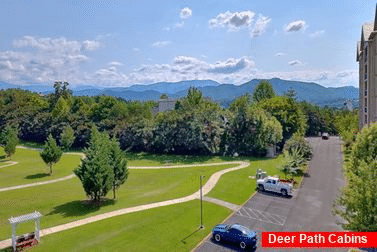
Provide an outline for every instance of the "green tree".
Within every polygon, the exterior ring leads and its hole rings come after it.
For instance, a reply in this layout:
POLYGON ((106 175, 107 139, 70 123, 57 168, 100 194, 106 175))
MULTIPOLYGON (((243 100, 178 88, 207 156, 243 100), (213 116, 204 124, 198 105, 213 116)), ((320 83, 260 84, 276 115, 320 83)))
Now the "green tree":
POLYGON ((48 137, 47 142, 45 143, 43 151, 40 154, 41 157, 46 164, 49 165, 50 171, 50 176, 52 173, 52 165, 58 162, 60 159, 62 155, 62 151, 61 148, 58 147, 55 140, 51 134, 48 137))
POLYGON ((66 126, 61 134, 61 144, 65 150, 69 150, 72 145, 74 142, 75 138, 74 134, 74 130, 69 126, 66 126))
POLYGON ((334 204, 334 212, 347 221, 343 225, 344 229, 355 231, 376 231, 377 229, 377 171, 377 123, 372 123, 369 127, 364 127, 357 137, 355 142, 352 146, 350 157, 350 161, 345 164, 345 176, 346 183, 339 196, 334 204))
POLYGON ((303 157, 297 147, 293 147, 290 152, 286 151, 284 153, 284 158, 283 163, 280 169, 285 175, 285 179, 288 174, 290 174, 292 179, 293 179, 293 177, 303 166, 307 164, 307 159, 303 157))
POLYGON ((160 95, 160 99, 168 99, 168 95, 165 93, 164 93, 160 95))
POLYGON ((120 186, 125 183, 125 182, 128 177, 129 172, 128 174, 127 162, 120 148, 119 143, 116 139, 115 137, 111 140, 110 155, 110 164, 113 170, 113 179, 112 184, 113 196, 114 200, 116 198, 115 193, 117 189, 119 189, 120 186))
POLYGON ((9 126, 7 126, 5 130, 5 143, 4 150, 8 158, 9 157, 11 160, 11 156, 15 153, 16 149, 16 147, 19 141, 18 136, 18 132, 16 128, 9 126))
POLYGON ((302 136, 297 134, 295 134, 285 143, 284 148, 284 150, 287 150, 289 154, 291 154, 295 151, 298 151, 301 156, 308 160, 311 159, 311 158, 313 154, 313 149, 309 142, 302 136))
POLYGON ((55 118, 62 118, 66 117, 69 113, 70 112, 70 108, 66 101, 66 99, 62 97, 60 97, 57 102, 53 110, 52 111, 52 116, 55 118))
POLYGON ((291 98, 295 100, 296 100, 297 93, 291 86, 283 95, 289 98, 291 98))
POLYGON ((300 135, 304 135, 307 127, 305 114, 303 112, 297 102, 292 99, 285 97, 276 96, 276 97, 269 99, 265 99, 257 105, 262 108, 268 112, 278 120, 282 126, 283 130, 283 137, 282 141, 278 144, 281 149, 284 145, 284 144, 292 135, 296 133, 300 135))
POLYGON ((114 177, 110 159, 110 142, 109 137, 107 133, 99 133, 96 127, 93 125, 91 135, 90 146, 85 151, 85 157, 82 161, 78 168, 73 171, 80 180, 87 195, 89 197, 96 202, 100 203, 101 198, 105 197, 110 190, 112 189, 114 177))
POLYGON ((258 102, 263 101, 261 100, 269 99, 275 97, 275 93, 271 84, 267 81, 265 80, 263 80, 255 87, 253 95, 253 101, 258 102))

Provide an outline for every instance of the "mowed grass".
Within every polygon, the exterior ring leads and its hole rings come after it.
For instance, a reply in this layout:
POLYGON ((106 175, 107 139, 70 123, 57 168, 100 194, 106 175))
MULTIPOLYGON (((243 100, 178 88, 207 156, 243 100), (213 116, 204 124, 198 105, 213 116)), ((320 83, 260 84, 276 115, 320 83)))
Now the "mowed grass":
POLYGON ((194 156, 184 155, 162 154, 154 154, 142 152, 140 153, 126 153, 127 164, 130 166, 159 166, 180 165, 197 164, 210 163, 214 163, 227 162, 239 160, 239 158, 218 156, 194 156))
MULTIPOLYGON (((12 161, 19 162, 16 164, 4 167, 1 166, 7 164, 9 159, 2 159, 0 162, 0 188, 24 184, 26 184, 44 181, 60 178, 72 174, 73 169, 77 167, 80 163, 81 158, 81 154, 63 154, 59 162, 53 166, 53 172, 51 176, 49 174, 49 169, 40 156, 39 151, 29 149, 17 148, 15 153, 12 157, 12 161)), ((0 154, 4 152, 2 147, 0 154)))
POLYGON ((115 217, 89 224, 62 232, 41 237, 41 242, 31 251, 83 251, 109 251, 113 252, 120 251, 159 251, 163 252, 170 251, 190 251, 205 237, 211 232, 211 228, 220 223, 231 213, 231 210, 208 202, 203 202, 203 217, 204 229, 199 229, 200 221, 200 200, 195 200, 189 202, 146 210, 115 217))
MULTIPOLYGON (((183 168, 138 170, 132 169, 129 170, 129 177, 125 184, 117 191, 117 201, 109 200, 107 203, 100 207, 88 205, 83 202, 86 198, 82 185, 78 178, 71 179, 51 184, 3 192, 0 192, 0 207, 1 211, 0 220, 0 241, 9 238, 11 234, 11 227, 7 220, 11 216, 17 216, 35 211, 39 211, 43 216, 41 222, 41 227, 45 228, 69 222, 118 209, 183 197, 191 194, 199 190, 200 180, 200 174, 205 176, 203 183, 205 183, 212 174, 218 171, 238 165, 239 164, 231 164, 229 165, 207 166, 183 168)), ((33 228, 34 223, 24 223, 18 227, 17 232, 20 234, 30 232, 33 228)), ((112 198, 112 193, 109 193, 107 197, 112 198)))
POLYGON ((283 178, 284 176, 279 169, 282 160, 282 156, 277 156, 279 157, 273 159, 265 158, 244 158, 240 157, 239 160, 246 161, 251 164, 246 168, 238 170, 222 175, 218 183, 215 187, 207 196, 220 199, 229 202, 236 204, 241 205, 246 202, 255 191, 256 189, 256 181, 255 177, 257 169, 261 169, 267 172, 268 175, 278 175, 283 178))

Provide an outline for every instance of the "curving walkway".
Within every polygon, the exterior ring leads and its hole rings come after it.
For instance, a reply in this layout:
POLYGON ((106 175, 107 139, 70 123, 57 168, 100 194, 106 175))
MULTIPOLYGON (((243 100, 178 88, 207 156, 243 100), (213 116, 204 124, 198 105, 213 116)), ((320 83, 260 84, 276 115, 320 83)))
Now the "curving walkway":
POLYGON ((59 182, 62 181, 70 179, 76 176, 74 175, 76 174, 73 174, 57 179, 40 182, 33 183, 21 185, 8 187, 0 188, 0 192, 7 191, 24 188, 36 186, 42 185, 59 182))
MULTIPOLYGON (((45 229, 40 231, 40 236, 42 236, 62 231, 94 222, 113 217, 125 214, 149 209, 159 207, 171 205, 185 202, 201 198, 200 197, 200 189, 198 191, 190 195, 180 198, 153 203, 132 207, 117 210, 94 216, 68 223, 45 229)), ((209 166, 213 165, 234 164, 240 164, 235 167, 222 170, 211 175, 206 184, 202 186, 202 194, 205 195, 209 193, 215 186, 222 175, 229 172, 245 168, 249 166, 249 162, 239 161, 232 161, 234 162, 214 163, 210 164, 192 165, 164 166, 159 168, 155 167, 150 169, 172 168, 181 168, 197 166, 209 166)), ((6 248, 11 246, 11 238, 6 240, 0 241, 0 249, 6 248)), ((134 169, 149 169, 145 167, 128 167, 134 169)))
POLYGON ((19 162, 13 161, 7 161, 5 165, 0 166, 0 168, 2 168, 13 165, 17 164, 19 162))

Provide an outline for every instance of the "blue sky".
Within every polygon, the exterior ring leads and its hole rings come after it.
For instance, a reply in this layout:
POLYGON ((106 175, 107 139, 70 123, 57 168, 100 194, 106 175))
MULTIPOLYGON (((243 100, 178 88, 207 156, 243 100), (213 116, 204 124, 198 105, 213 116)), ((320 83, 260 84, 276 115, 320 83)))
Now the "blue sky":
POLYGON ((184 1, 109 1, 20 1, 2 1, 0 11, 0 81, 17 84, 34 84, 38 83, 51 84, 57 80, 65 80, 74 85, 127 86, 134 84, 148 84, 163 81, 176 81, 198 79, 211 79, 222 83, 241 84, 255 78, 267 79, 276 77, 281 79, 315 82, 325 86, 358 86, 358 65, 355 61, 356 43, 360 38, 361 24, 374 21, 376 2, 363 0, 353 1, 318 0, 314 1, 280 0, 266 0, 222 1, 218 0, 184 1))

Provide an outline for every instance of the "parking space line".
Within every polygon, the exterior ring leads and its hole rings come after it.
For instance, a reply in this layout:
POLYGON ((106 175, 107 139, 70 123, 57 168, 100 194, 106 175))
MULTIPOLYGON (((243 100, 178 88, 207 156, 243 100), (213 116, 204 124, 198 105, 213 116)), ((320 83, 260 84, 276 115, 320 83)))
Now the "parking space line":
POLYGON ((279 225, 283 226, 284 225, 287 218, 284 216, 273 214, 266 212, 261 211, 256 209, 248 208, 241 208, 236 214, 243 217, 257 220, 258 221, 275 224, 275 225, 279 225), (242 211, 243 209, 243 213, 242 211), (246 212, 246 216, 245 214, 246 212))

